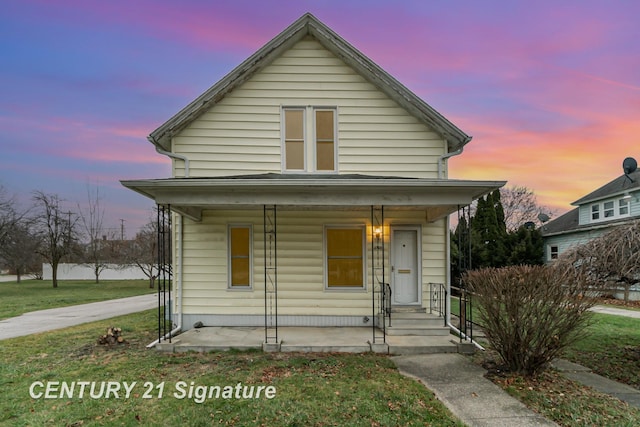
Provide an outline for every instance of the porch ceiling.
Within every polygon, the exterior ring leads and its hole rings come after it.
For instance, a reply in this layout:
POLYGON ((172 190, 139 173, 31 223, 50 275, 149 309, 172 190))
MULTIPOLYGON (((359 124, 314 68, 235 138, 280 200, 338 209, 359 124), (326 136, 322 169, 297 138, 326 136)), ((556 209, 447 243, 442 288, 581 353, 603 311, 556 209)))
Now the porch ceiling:
POLYGON ((211 178, 178 178, 120 181, 124 186, 152 199, 158 204, 170 204, 172 209, 196 221, 201 220, 202 210, 219 209, 248 209, 271 205, 293 209, 338 208, 367 208, 373 205, 399 209, 418 209, 426 211, 428 221, 439 219, 457 210, 459 206, 469 205, 472 201, 504 185, 506 181, 483 181, 376 177, 357 175, 307 176, 267 174, 254 176, 211 178))

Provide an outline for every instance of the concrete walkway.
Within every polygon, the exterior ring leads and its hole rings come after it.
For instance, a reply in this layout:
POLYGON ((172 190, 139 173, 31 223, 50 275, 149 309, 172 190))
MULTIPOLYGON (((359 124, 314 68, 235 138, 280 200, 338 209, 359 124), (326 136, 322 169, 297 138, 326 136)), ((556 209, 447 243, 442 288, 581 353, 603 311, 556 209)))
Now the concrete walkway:
POLYGON ((462 421, 469 426, 503 426, 508 427, 517 426, 521 427, 536 426, 554 426, 558 425, 531 410, 518 400, 510 396, 498 386, 484 377, 485 370, 474 364, 468 357, 458 354, 433 354, 431 355, 397 356, 391 357, 401 373, 419 380, 462 421))
POLYGON ((634 388, 625 384, 619 383, 594 373, 588 368, 581 365, 560 359, 553 362, 552 366, 560 372, 566 377, 572 380, 594 389, 602 393, 608 394, 621 400, 635 407, 640 408, 640 390, 634 388))
POLYGON ((156 293, 92 303, 38 311, 26 313, 22 315, 0 321, 0 340, 53 330, 137 312, 158 307, 158 295, 156 293))
POLYGON ((598 305, 591 308, 591 311, 602 314, 616 315, 640 319, 640 310, 634 310, 618 308, 607 306, 598 305))

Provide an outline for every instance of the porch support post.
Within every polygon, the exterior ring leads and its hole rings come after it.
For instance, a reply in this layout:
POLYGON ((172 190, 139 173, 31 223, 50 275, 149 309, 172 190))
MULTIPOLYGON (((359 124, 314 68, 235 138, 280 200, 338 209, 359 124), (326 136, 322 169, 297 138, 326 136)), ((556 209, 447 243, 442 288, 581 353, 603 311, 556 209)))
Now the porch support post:
POLYGON ((387 291, 389 287, 385 280, 385 239, 384 216, 384 207, 371 205, 371 245, 372 311, 373 324, 372 327, 373 338, 372 345, 381 344, 386 343, 386 318, 390 316, 390 292, 387 291))
MULTIPOLYGON (((156 278, 158 290, 158 343, 168 335, 169 342, 171 342, 171 334, 168 332, 172 329, 167 327, 167 320, 169 320, 171 326, 173 320, 171 302, 172 272, 172 245, 171 210, 170 205, 157 205, 156 209, 157 213, 156 229, 157 245, 157 276, 156 278)), ((151 275, 150 280, 154 281, 153 272, 154 269, 152 265, 148 273, 151 275)))
POLYGON ((276 205, 264 205, 263 210, 264 244, 264 275, 265 297, 265 341, 263 345, 263 350, 268 351, 278 351, 279 347, 277 323, 278 319, 277 304, 277 214, 276 205))

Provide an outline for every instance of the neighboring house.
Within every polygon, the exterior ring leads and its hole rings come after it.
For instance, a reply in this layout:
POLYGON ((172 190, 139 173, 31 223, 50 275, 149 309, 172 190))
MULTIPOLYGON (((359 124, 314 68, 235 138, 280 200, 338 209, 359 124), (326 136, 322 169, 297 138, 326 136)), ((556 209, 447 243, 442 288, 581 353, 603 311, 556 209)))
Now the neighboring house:
POLYGON ((545 243, 545 260, 548 262, 554 259, 571 247, 582 244, 602 235, 614 227, 640 218, 640 170, 636 170, 631 173, 622 175, 587 195, 572 203, 576 208, 544 225, 541 230, 545 243))
POLYGON ((200 321, 206 326, 263 326, 268 329, 280 326, 372 326, 387 305, 430 309, 429 283, 449 284, 449 214, 506 183, 502 181, 448 180, 448 157, 460 154, 471 138, 313 16, 307 13, 151 134, 149 138, 158 152, 173 158, 172 178, 124 181, 123 185, 148 197, 172 211, 173 244, 173 312, 185 330, 200 321), (391 293, 381 291, 388 282, 391 293))

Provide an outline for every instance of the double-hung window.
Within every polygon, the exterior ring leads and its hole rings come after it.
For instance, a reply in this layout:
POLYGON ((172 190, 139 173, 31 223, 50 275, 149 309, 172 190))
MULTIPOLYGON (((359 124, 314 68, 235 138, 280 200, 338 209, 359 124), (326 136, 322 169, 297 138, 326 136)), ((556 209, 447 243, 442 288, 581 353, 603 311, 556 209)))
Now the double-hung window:
POLYGON ((325 281, 327 289, 363 289, 365 285, 365 277, 364 272, 365 266, 365 259, 364 255, 365 245, 365 236, 364 227, 358 226, 325 227, 325 281))
POLYGON ((314 107, 286 107, 282 109, 283 131, 283 172, 337 172, 337 112, 336 108, 314 107))
POLYGON ((230 225, 228 229, 229 243, 228 254, 229 276, 229 289, 249 289, 252 285, 252 253, 251 249, 252 245, 252 227, 249 225, 230 225))
POLYGON ((630 212, 630 208, 629 197, 622 197, 624 198, 613 199, 595 203, 591 205, 591 221, 594 222, 612 220, 623 217, 629 216, 630 212))
POLYGON ((619 199, 618 204, 619 202, 619 214, 620 216, 624 216, 629 215, 629 200, 626 198, 621 198, 623 199, 619 199))

